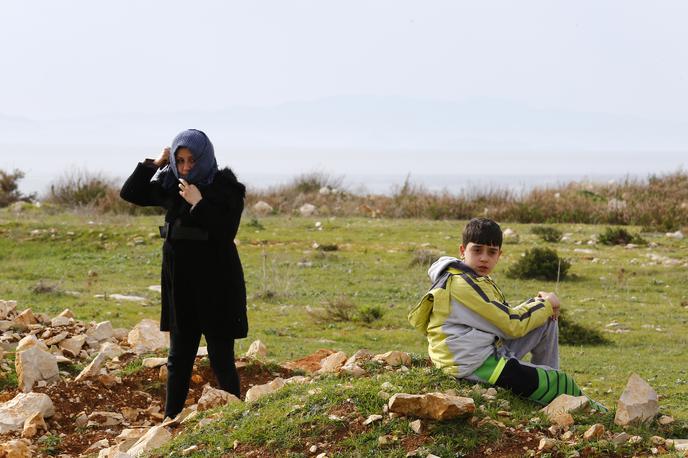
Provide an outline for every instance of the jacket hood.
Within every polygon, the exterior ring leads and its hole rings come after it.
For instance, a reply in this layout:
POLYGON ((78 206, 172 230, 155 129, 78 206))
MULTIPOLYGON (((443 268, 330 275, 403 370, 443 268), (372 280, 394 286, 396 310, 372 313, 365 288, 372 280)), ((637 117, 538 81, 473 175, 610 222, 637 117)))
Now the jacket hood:
POLYGON ((445 274, 446 270, 451 267, 468 273, 474 276, 478 276, 474 270, 457 258, 449 256, 442 256, 429 267, 428 275, 433 284, 433 288, 437 286, 446 275, 445 274))

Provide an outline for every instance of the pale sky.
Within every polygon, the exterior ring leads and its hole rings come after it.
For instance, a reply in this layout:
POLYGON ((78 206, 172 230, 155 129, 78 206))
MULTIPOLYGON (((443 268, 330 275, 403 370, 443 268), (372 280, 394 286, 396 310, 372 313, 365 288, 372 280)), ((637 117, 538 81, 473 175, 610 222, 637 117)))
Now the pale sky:
MULTIPOLYGON (((260 114, 249 128, 230 122, 217 130, 217 147, 312 148, 391 150, 407 144, 411 150, 461 148, 461 139, 471 138, 470 149, 521 152, 558 150, 651 152, 671 169, 683 165, 688 151, 688 3, 684 1, 456 1, 355 0, 339 1, 109 1, 36 1, 0 3, 0 144, 77 143, 81 123, 88 121, 90 132, 108 133, 107 116, 182 114, 185 124, 157 125, 147 140, 145 121, 135 118, 144 133, 130 144, 157 145, 197 119, 212 119, 212 113, 230 109, 255 110, 260 114), (414 131, 413 122, 391 123, 383 109, 368 133, 358 125, 336 134, 304 115, 304 125, 284 127, 289 136, 274 135, 264 122, 268 113, 301 104, 326 104, 325 113, 339 113, 349 97, 357 97, 356 108, 368 112, 381 100, 463 104, 463 111, 485 106, 479 136, 470 125, 460 137, 451 137, 452 125, 436 135, 427 128, 406 143, 404 135, 414 131), (572 113, 575 132, 547 130, 513 136, 519 124, 486 129, 504 106, 519 107, 514 113, 537 112, 565 126, 572 113), (577 122, 589 115, 606 117, 598 131, 588 138, 589 125, 577 122), (42 123, 17 135, 18 117, 42 123), (305 139, 298 129, 317 131, 320 136, 305 139), (60 137, 55 122, 71 123, 60 137), (385 144, 398 130, 402 141, 385 144), (618 132, 606 136, 609 126, 618 126, 618 132), (645 132, 629 126, 645 125, 645 132), (255 128, 256 136, 245 133, 255 128)), ((294 154, 295 164, 307 169, 313 157, 294 154)), ((260 171, 260 156, 243 164, 251 172, 260 171)), ((422 155, 401 164, 400 169, 411 170, 422 155)), ((542 124, 541 118, 529 118, 533 127, 542 124)), ((285 117, 272 121, 283 126, 285 117)))

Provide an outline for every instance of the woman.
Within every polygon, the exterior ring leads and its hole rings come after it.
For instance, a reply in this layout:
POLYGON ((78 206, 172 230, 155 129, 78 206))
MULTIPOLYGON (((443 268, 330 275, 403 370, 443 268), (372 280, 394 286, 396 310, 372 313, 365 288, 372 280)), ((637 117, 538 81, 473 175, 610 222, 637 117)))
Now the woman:
POLYGON ((244 278, 240 259, 234 242, 244 205, 245 188, 229 168, 218 170, 212 143, 202 131, 191 129, 182 132, 175 137, 171 148, 165 148, 156 160, 147 159, 138 165, 121 189, 120 195, 124 200, 140 206, 160 206, 166 209, 165 225, 159 228, 164 239, 161 276, 162 298, 160 330, 170 332, 170 346, 167 365, 168 373, 165 416, 174 418, 182 409, 188 393, 191 375, 201 335, 205 335, 211 366, 217 378, 220 388, 235 395, 240 396, 239 379, 234 362, 234 339, 246 337, 248 329, 244 278))

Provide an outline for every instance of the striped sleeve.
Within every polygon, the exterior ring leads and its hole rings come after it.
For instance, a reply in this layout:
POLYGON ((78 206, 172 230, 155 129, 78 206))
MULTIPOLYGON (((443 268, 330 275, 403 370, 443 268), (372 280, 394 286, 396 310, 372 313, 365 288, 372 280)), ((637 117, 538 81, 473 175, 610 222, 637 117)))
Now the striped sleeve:
POLYGON ((548 301, 539 299, 531 299, 513 308, 504 303, 494 299, 495 294, 490 294, 491 287, 483 289, 482 285, 477 283, 470 275, 464 273, 460 275, 452 283, 452 296, 466 307, 479 315, 498 328, 507 336, 511 338, 521 337, 546 323, 546 321, 553 313, 551 305, 548 301))

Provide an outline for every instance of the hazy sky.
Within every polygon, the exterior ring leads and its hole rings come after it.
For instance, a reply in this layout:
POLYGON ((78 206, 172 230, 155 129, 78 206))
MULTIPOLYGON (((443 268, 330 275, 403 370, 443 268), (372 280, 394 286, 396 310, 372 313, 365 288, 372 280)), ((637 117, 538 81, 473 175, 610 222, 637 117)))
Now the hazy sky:
MULTIPOLYGON (((684 164, 683 153, 688 154, 688 135, 684 128, 688 119, 688 3, 683 0, 653 2, 628 0, 606 1, 406 1, 402 0, 292 1, 140 1, 122 0, 106 2, 38 0, 0 3, 0 119, 20 117, 51 122, 104 114, 152 114, 222 110, 234 107, 270 107, 342 96, 385 96, 449 102, 486 99, 518 104, 534 110, 615 115, 675 125, 654 153, 673 166, 684 164)), ((633 148, 635 139, 615 145, 615 149, 633 148)), ((499 144, 500 132, 490 133, 491 140, 499 144)), ((178 128, 170 125, 170 138, 178 128)))

